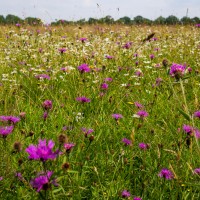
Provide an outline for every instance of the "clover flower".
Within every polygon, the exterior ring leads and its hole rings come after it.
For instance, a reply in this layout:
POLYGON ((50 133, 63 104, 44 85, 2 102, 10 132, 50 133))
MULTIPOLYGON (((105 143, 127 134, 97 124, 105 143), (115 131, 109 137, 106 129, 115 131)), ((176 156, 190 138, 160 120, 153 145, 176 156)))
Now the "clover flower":
POLYGON ((174 177, 173 173, 168 169, 167 168, 163 168, 158 175, 159 177, 169 180, 173 179, 174 177))
POLYGON ((26 148, 26 151, 29 155, 29 159, 36 160, 40 160, 44 162, 48 160, 48 159, 52 159, 52 160, 56 158, 58 156, 59 152, 57 151, 53 152, 52 150, 54 146, 55 145, 53 141, 51 140, 48 141, 48 143, 47 145, 46 139, 42 140, 40 138, 38 145, 34 145, 32 144, 28 146, 30 147, 26 148))

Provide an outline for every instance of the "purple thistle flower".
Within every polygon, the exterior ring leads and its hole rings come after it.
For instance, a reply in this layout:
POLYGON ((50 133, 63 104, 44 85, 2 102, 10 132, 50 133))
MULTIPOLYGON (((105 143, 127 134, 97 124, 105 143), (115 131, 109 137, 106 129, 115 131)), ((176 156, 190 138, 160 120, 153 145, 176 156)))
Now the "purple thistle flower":
POLYGON ((11 116, 0 116, 0 121, 8 122, 11 123, 15 124, 20 121, 20 118, 19 117, 11 116))
POLYGON ((108 84, 104 83, 101 84, 101 89, 107 90, 108 88, 108 84))
POLYGON ((142 198, 138 197, 134 197, 133 200, 142 200, 142 198))
POLYGON ((200 131, 198 129, 194 129, 195 137, 196 139, 200 139, 200 131))
POLYGON ((46 142, 46 139, 42 140, 40 138, 39 142, 40 143, 36 146, 32 144, 27 148, 26 147, 26 151, 29 155, 29 159, 38 160, 40 160, 44 162, 48 160, 48 159, 52 159, 52 160, 56 158, 58 156, 59 152, 57 151, 53 152, 52 150, 54 146, 55 145, 53 141, 51 140, 48 141, 48 145, 46 142))
POLYGON ((87 64, 83 64, 79 66, 78 67, 78 71, 79 69, 80 73, 85 73, 90 72, 90 69, 88 65, 87 64))
POLYGON ((196 24, 195 26, 199 28, 200 28, 200 24, 196 24))
POLYGON ((137 112, 137 115, 141 117, 139 118, 144 118, 148 116, 149 115, 146 111, 142 110, 141 110, 137 112))
POLYGON ((181 65, 179 64, 173 63, 171 67, 170 66, 170 70, 169 74, 173 77, 174 77, 178 80, 184 75, 186 67, 185 65, 181 65))
POLYGON ((66 150, 66 152, 70 152, 71 150, 75 145, 76 144, 70 143, 66 143, 65 142, 64 147, 66 150))
POLYGON ((105 58, 109 59, 113 59, 115 57, 108 55, 106 55, 105 58))
POLYGON ((105 78, 104 81, 107 82, 112 82, 114 80, 112 78, 108 77, 109 78, 105 78))
POLYGON ((199 175, 200 175, 200 168, 195 168, 197 169, 194 169, 193 173, 199 175))
POLYGON ((200 111, 195 111, 197 112, 194 112, 193 116, 200 119, 200 111))
POLYGON ((52 109, 52 101, 50 100, 46 100, 42 103, 42 107, 46 110, 48 110, 52 109))
POLYGON ((59 48, 58 50, 62 55, 65 51, 66 53, 66 48, 59 48))
POLYGON ((81 129, 84 133, 86 137, 93 132, 95 131, 93 129, 81 128, 81 129))
POLYGON ((143 73, 139 70, 138 69, 135 73, 135 75, 139 77, 143 76, 143 73))
POLYGON ((122 198, 127 198, 131 196, 130 192, 126 191, 128 190, 123 190, 121 196, 122 194, 122 198))
POLYGON ((132 42, 128 42, 122 46, 122 48, 129 49, 131 48, 132 44, 132 42))
POLYGON ((91 100, 90 99, 85 97, 86 96, 81 96, 83 97, 78 97, 77 96, 76 101, 78 101, 82 103, 89 103, 91 100))
POLYGON ((141 150, 145 150, 149 148, 149 145, 144 143, 139 143, 139 147, 141 150))
POLYGON ((150 54, 149 58, 150 56, 150 59, 154 59, 155 58, 154 54, 150 54))
POLYGON ((112 117, 117 120, 121 118, 122 118, 124 117, 120 114, 112 114, 112 117))
POLYGON ((0 136, 1 134, 4 138, 5 137, 10 134, 11 134, 14 128, 14 126, 8 126, 2 127, 1 125, 0 130, 0 136))
POLYGON ((163 168, 158 175, 159 177, 169 180, 173 179, 174 177, 173 173, 168 169, 167 168, 163 168))
POLYGON ((50 80, 50 76, 46 74, 39 74, 35 76, 35 78, 40 79, 46 79, 50 80))
POLYGON ((46 110, 43 114, 43 116, 42 116, 44 120, 46 120, 48 116, 48 112, 46 110))
POLYGON ((3 179, 2 175, 0 178, 0 181, 4 180, 3 179))
POLYGON ((85 37, 81 38, 80 39, 80 40, 82 43, 87 41, 87 38, 83 38, 85 37))
POLYGON ((157 78, 156 81, 156 86, 159 86, 163 80, 161 79, 163 78, 157 78))
POLYGON ((125 145, 126 146, 130 146, 132 144, 131 140, 127 139, 128 138, 123 138, 122 141, 125 145))
POLYGON ((138 102, 134 102, 134 105, 138 108, 140 109, 143 108, 143 105, 138 102))
POLYGON ((17 23, 16 26, 19 27, 22 25, 19 23, 17 23))
POLYGON ((183 127, 183 131, 189 135, 192 135, 194 128, 192 126, 186 125, 184 123, 183 127))
POLYGON ((52 184, 56 186, 58 186, 55 180, 54 178, 54 180, 50 180, 53 173, 52 171, 48 171, 46 172, 42 172, 35 178, 30 181, 30 183, 32 187, 37 189, 37 192, 40 192, 40 190, 45 190, 49 189, 51 183, 52 184))

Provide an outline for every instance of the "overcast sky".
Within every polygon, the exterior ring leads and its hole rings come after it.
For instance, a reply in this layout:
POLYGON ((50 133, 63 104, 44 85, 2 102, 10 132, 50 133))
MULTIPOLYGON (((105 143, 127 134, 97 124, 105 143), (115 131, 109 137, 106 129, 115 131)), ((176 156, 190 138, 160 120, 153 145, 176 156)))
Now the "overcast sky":
POLYGON ((200 17, 200 0, 0 0, 0 15, 14 14, 22 18, 29 17, 37 17, 43 20, 48 23, 49 22, 55 21, 55 19, 76 20, 84 18, 88 19, 90 17, 96 18, 100 18, 105 16, 110 15, 116 19, 124 16, 128 16, 132 18, 138 15, 151 19, 155 19, 160 16, 166 17, 170 15, 174 15, 180 18, 186 15, 188 8, 188 17, 200 17))

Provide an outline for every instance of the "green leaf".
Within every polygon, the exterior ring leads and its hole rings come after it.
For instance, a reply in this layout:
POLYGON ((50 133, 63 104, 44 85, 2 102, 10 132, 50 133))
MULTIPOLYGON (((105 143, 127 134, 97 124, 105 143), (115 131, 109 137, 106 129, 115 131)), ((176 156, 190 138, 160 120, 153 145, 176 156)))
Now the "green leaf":
POLYGON ((177 110, 183 115, 183 116, 186 120, 190 121, 191 119, 189 115, 182 110, 180 109, 177 110))

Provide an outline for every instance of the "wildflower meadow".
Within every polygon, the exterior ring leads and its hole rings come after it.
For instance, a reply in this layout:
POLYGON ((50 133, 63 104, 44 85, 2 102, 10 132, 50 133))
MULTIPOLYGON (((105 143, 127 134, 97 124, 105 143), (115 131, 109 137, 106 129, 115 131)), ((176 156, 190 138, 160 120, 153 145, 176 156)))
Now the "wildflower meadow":
POLYGON ((84 199, 107 199, 111 200, 120 199, 147 200, 196 200, 200 199, 200 78, 200 28, 196 25, 153 26, 143 25, 128 26, 124 25, 70 25, 64 26, 38 25, 32 26, 24 24, 1 26, 0 33, 1 50, 0 57, 0 199, 4 200, 65 199, 75 200, 84 199))

